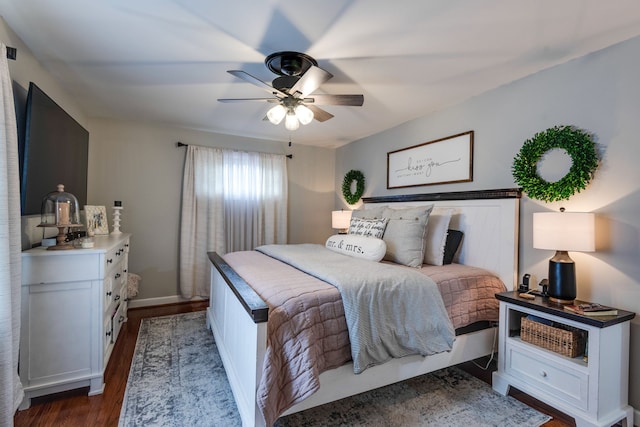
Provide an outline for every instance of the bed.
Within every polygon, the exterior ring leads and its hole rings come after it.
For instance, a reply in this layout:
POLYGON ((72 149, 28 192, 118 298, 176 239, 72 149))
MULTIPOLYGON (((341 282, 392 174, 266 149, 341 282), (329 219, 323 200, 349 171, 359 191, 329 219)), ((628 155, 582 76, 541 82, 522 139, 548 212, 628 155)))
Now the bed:
MULTIPOLYGON (((266 359, 270 364, 274 353, 267 345, 269 333, 268 326, 276 322, 274 315, 269 323, 270 313, 269 306, 260 295, 268 295, 269 285, 265 271, 275 271, 277 261, 263 253, 251 254, 228 254, 223 257, 215 253, 208 253, 212 264, 210 305, 207 311, 207 323, 215 338, 244 426, 265 426, 263 414, 265 398, 263 380, 270 380, 273 374, 263 368, 266 359), (260 288, 261 281, 267 283, 266 287, 260 288)), ((454 277, 468 266, 487 271, 498 277, 507 290, 513 289, 517 280, 518 227, 520 190, 516 189, 502 189, 465 192, 423 194, 364 198, 365 210, 381 207, 408 208, 432 205, 452 213, 448 228, 462 231, 464 238, 453 264, 439 267, 424 266, 421 271, 440 277, 438 282, 454 277)), ((296 403, 285 411, 266 414, 269 424, 278 416, 293 413, 460 363, 491 354, 495 345, 495 325, 486 328, 487 323, 464 319, 465 313, 448 311, 451 318, 458 317, 456 333, 451 349, 426 356, 414 355, 392 359, 354 374, 354 362, 339 362, 345 356, 338 347, 336 357, 329 357, 321 365, 317 376, 319 389, 305 390, 296 399, 296 403)), ((285 280, 308 280, 299 270, 274 273, 285 280)), ((323 307, 335 307, 335 303, 323 303, 323 307)))

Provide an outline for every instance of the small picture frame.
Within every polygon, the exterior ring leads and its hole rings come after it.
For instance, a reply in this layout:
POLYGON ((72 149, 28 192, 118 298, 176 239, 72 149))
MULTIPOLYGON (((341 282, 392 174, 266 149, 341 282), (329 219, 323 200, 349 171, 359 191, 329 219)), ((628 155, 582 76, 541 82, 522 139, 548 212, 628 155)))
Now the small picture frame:
POLYGON ((105 206, 84 205, 85 212, 86 226, 88 236, 97 235, 105 235, 109 234, 106 210, 105 206))

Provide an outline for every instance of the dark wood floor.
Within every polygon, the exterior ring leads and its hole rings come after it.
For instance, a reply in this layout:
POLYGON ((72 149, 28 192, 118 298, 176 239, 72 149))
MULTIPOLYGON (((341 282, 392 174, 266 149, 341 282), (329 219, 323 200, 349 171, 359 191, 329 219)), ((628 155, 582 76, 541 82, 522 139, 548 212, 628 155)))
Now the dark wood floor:
MULTIPOLYGON (((208 303, 207 301, 132 309, 128 313, 128 321, 123 328, 109 361, 105 374, 106 387, 103 394, 90 397, 86 395, 88 389, 83 389, 62 393, 33 400, 30 409, 18 411, 14 419, 15 426, 88 427, 86 426, 113 427, 117 426, 129 371, 141 320, 150 317, 204 310, 208 303)), ((523 394, 513 390, 511 394, 518 399, 537 409, 555 418, 544 425, 547 427, 558 427, 575 426, 574 420, 523 394)), ((488 370, 483 370, 471 362, 461 365, 461 367, 489 384, 491 380, 491 373, 495 368, 495 363, 491 364, 488 370)), ((486 366, 487 360, 478 360, 479 365, 486 366)))

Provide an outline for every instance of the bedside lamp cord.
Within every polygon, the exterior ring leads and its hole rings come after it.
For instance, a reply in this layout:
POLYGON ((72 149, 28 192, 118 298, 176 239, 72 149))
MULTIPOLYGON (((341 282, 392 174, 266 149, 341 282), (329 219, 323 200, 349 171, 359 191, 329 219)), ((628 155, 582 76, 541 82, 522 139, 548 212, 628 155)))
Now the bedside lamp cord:
POLYGON ((487 370, 489 367, 494 358, 495 352, 496 342, 498 334, 498 327, 497 324, 494 328, 494 335, 492 347, 492 351, 489 359, 487 363, 484 367, 480 365, 474 360, 472 363, 482 370, 487 370))

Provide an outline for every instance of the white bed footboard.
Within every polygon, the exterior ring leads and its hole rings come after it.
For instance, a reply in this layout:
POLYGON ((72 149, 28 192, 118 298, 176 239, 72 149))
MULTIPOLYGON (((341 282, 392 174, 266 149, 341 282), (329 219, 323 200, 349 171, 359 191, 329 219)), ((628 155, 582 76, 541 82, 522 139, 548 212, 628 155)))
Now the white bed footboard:
POLYGON ((266 347, 266 340, 268 307, 250 287, 240 278, 233 271, 216 253, 208 253, 211 263, 210 305, 207 311, 207 325, 212 331, 244 426, 264 426, 264 420, 256 405, 256 391, 261 378, 262 368, 266 347))
MULTIPOLYGON (((212 263, 211 272, 210 305, 207 311, 207 322, 213 333, 243 422, 244 427, 264 426, 264 420, 256 405, 256 392, 260 381, 266 347, 268 307, 246 282, 216 253, 208 253, 212 263)), ((441 193, 370 198, 364 200, 366 204, 377 203, 402 206, 429 203, 455 209, 451 227, 465 232, 465 238, 457 262, 484 268, 497 274, 511 291, 517 282, 519 203, 520 189, 508 189, 451 193, 441 193)), ((358 375, 353 374, 352 363, 320 374, 321 389, 312 396, 288 410, 285 414, 293 413, 470 360, 490 354, 496 346, 496 327, 457 336, 452 351, 426 357, 412 356, 394 360, 369 369, 358 375)))

